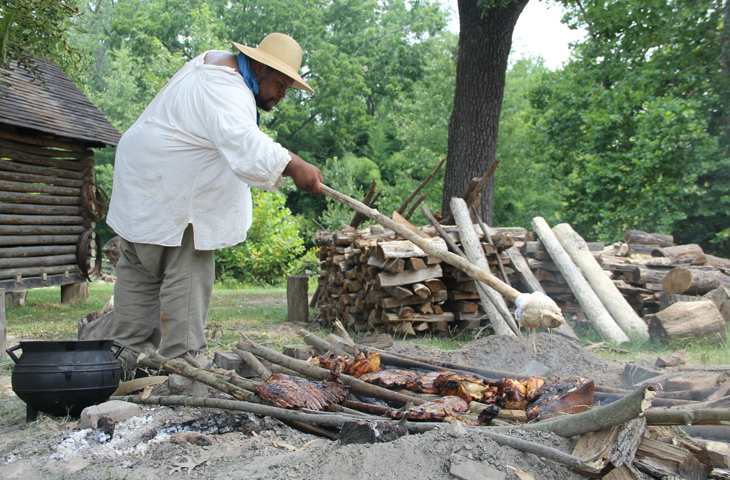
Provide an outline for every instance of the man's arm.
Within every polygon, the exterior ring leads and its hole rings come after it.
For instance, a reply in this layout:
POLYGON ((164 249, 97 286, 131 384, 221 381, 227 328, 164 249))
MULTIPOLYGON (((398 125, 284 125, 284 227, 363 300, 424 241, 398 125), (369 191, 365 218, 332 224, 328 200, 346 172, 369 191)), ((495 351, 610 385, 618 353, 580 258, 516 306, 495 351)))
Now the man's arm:
POLYGON ((321 195, 321 188, 320 186, 323 182, 323 177, 321 171, 315 166, 305 161, 293 152, 289 151, 291 160, 282 173, 283 176, 287 176, 292 178, 297 188, 308 193, 316 195, 321 195))

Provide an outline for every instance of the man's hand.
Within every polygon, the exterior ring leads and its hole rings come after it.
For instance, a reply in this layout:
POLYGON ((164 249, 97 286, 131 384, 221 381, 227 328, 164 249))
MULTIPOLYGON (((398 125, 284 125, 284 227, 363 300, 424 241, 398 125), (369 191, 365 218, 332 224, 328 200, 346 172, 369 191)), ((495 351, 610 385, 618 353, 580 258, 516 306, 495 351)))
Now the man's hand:
POLYGON ((297 155, 290 151, 291 160, 283 172, 283 175, 292 178, 297 188, 308 193, 315 195, 321 195, 321 185, 323 182, 323 177, 321 171, 315 166, 303 160, 297 155))

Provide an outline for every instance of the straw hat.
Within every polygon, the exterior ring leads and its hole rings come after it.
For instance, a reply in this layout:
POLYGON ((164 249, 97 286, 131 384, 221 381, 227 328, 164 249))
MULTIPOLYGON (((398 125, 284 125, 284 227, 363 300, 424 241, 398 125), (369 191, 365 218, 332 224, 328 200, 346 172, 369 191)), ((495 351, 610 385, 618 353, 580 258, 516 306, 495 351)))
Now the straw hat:
POLYGON ((302 50, 300 46, 294 39, 287 35, 280 33, 271 33, 262 40, 257 48, 248 47, 232 41, 233 46, 241 52, 253 59, 270 67, 286 75, 294 80, 292 87, 314 93, 314 90, 302 79, 298 73, 301 66, 302 54, 302 50))

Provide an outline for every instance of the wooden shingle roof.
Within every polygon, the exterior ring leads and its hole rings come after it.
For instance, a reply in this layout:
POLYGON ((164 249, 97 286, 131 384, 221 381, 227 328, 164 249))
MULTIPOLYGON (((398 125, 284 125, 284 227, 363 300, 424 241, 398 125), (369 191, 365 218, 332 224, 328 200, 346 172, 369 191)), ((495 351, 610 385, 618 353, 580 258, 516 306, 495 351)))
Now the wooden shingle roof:
POLYGON ((0 123, 34 129, 39 131, 73 139, 80 139, 89 142, 90 146, 101 147, 107 145, 116 146, 121 136, 119 132, 60 68, 56 64, 47 62, 38 62, 38 72, 45 83, 42 87, 30 74, 15 65, 9 77, 2 76, 2 80, 9 83, 10 87, 0 86, 0 123))

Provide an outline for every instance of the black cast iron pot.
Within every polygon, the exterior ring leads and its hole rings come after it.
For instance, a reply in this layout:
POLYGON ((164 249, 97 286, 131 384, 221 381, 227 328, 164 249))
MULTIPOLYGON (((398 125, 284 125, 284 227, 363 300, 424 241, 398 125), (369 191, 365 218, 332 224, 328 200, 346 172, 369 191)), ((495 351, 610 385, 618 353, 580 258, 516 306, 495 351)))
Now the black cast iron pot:
POLYGON ((28 405, 26 421, 34 421, 38 411, 58 416, 68 415, 78 417, 84 408, 106 401, 117 388, 120 381, 119 365, 116 359, 125 347, 110 340, 87 340, 83 341, 23 341, 6 351, 15 363, 11 378, 13 392, 28 405), (23 351, 19 359, 13 352, 19 348, 23 351), (119 349, 115 352, 111 351, 113 346, 119 349))

